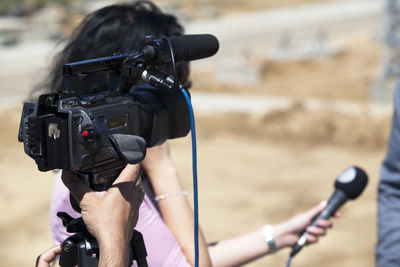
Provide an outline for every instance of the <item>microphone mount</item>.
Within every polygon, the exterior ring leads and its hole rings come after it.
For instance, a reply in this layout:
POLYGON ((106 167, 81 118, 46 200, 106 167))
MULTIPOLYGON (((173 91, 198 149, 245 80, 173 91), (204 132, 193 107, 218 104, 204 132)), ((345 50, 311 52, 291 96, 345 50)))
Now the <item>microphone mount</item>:
POLYGON ((136 84, 141 80, 158 88, 167 90, 180 89, 182 86, 170 75, 158 69, 160 62, 169 62, 174 54, 173 50, 173 46, 169 47, 170 42, 163 41, 169 37, 163 37, 163 39, 154 41, 151 36, 147 36, 146 39, 147 46, 141 51, 133 51, 121 54, 116 52, 113 56, 86 60, 82 61, 65 64, 63 67, 63 79, 62 86, 60 90, 64 94, 69 96, 75 93, 69 89, 71 80, 75 77, 88 75, 98 72, 108 72, 110 84, 109 94, 114 93, 127 93, 131 88, 125 84, 136 84), (167 54, 166 49, 170 49, 167 54), (173 86, 177 84, 180 86, 173 86), (156 47, 161 49, 156 49, 156 47))
POLYGON ((127 93, 130 89, 126 84, 135 84, 141 80, 148 82, 150 81, 153 85, 160 85, 160 89, 177 90, 182 87, 179 83, 174 61, 189 61, 209 57, 215 54, 219 48, 218 40, 212 35, 208 34, 201 34, 199 35, 185 35, 168 37, 164 36, 160 39, 154 40, 152 36, 147 36, 145 41, 146 45, 141 51, 131 51, 123 54, 117 53, 112 56, 86 60, 82 61, 65 64, 63 67, 63 81, 60 90, 64 94, 69 96, 74 93, 69 87, 72 79, 77 76, 82 76, 98 72, 106 72, 109 74, 110 88, 108 93, 127 93), (167 75, 158 68, 163 64, 168 62, 172 63, 173 72, 171 76, 167 75), (171 87, 172 81, 174 85, 171 87))

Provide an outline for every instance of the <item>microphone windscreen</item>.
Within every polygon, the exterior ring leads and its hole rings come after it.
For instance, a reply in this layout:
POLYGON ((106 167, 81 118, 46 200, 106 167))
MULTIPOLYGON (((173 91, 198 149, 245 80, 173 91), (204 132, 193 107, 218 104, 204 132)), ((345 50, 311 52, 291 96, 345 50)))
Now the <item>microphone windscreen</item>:
POLYGON ((190 61, 204 58, 212 56, 217 53, 219 47, 219 43, 216 37, 210 34, 198 34, 194 35, 190 35, 174 36, 170 38, 173 45, 174 46, 175 58, 176 61, 190 61))
POLYGON ((364 170, 356 166, 352 166, 343 171, 337 178, 335 182, 335 188, 343 191, 347 195, 349 199, 354 199, 358 197, 362 193, 368 182, 368 177, 364 170))

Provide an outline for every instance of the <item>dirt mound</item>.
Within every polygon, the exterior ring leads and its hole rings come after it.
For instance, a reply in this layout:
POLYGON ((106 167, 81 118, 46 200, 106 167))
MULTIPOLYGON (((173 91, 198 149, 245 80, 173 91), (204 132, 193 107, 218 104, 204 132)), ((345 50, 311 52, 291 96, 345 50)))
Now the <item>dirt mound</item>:
POLYGON ((262 139, 277 140, 288 143, 303 143, 307 145, 317 145, 328 144, 346 146, 361 147, 365 149, 383 149, 387 144, 388 134, 390 130, 390 118, 376 118, 366 114, 362 116, 355 116, 328 110, 316 112, 308 111, 300 102, 288 110, 282 111, 275 111, 261 117, 252 115, 232 115, 200 116, 198 120, 200 125, 198 128, 201 135, 210 137, 222 132, 231 132, 236 135, 242 135, 254 139, 262 139))
POLYGON ((338 99, 364 101, 368 100, 369 89, 378 72, 380 55, 379 46, 377 42, 365 39, 352 39, 343 44, 343 52, 332 56, 316 58, 312 60, 294 61, 286 61, 262 60, 253 64, 259 64, 262 74, 262 79, 258 85, 246 86, 238 86, 221 84, 211 78, 215 75, 210 71, 195 72, 193 77, 195 90, 214 92, 227 92, 241 94, 261 94, 287 96, 294 99, 302 99, 312 97, 323 99, 338 99))

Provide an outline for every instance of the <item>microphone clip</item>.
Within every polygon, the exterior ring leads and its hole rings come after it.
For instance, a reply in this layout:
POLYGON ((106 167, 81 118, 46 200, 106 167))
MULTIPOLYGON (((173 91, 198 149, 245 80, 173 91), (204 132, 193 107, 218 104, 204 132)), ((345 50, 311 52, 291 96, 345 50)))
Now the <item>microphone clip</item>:
POLYGON ((167 73, 160 70, 154 68, 150 68, 143 71, 141 77, 142 80, 147 83, 160 89, 162 89, 168 91, 174 91, 183 87, 179 84, 176 87, 175 82, 173 76, 167 73))
MULTIPOLYGON (((153 36, 150 35, 145 37, 145 41, 146 45, 142 50, 141 52, 144 58, 145 59, 151 61, 155 64, 158 63, 162 63, 171 61, 170 48, 168 42, 163 38, 155 40, 154 40, 153 36)), ((173 45, 172 42, 171 45, 173 45)))

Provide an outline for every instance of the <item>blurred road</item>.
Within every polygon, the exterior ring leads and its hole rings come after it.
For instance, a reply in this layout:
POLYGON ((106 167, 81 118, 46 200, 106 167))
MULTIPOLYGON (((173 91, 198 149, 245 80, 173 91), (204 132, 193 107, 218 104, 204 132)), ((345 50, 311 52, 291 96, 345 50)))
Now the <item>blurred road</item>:
MULTIPOLYGON (((191 92, 193 106, 196 111, 205 112, 212 112, 235 113, 247 114, 264 115, 272 111, 281 110, 287 110, 293 107, 296 102, 286 97, 278 96, 263 96, 257 95, 214 93, 196 92, 191 92)), ((307 98, 300 103, 305 110, 313 112, 324 111, 332 111, 349 115, 367 115, 378 118, 391 116, 393 107, 391 103, 367 103, 363 102, 339 100, 324 100, 312 98, 307 98)))
POLYGON ((41 82, 46 75, 47 67, 55 50, 55 44, 48 42, 37 42, 24 43, 14 47, 0 47, 0 79, 1 83, 0 92, 0 109, 19 105, 27 96, 32 87, 41 82))
MULTIPOLYGON (((304 40, 312 38, 322 30, 328 35, 330 39, 343 38, 360 34, 369 36, 378 35, 381 24, 383 1, 373 0, 353 0, 351 1, 340 1, 312 4, 288 8, 284 8, 238 15, 234 15, 215 20, 194 22, 186 26, 188 33, 211 33, 216 35, 220 41, 220 50, 216 57, 195 62, 193 68, 200 68, 205 65, 210 64, 214 65, 220 58, 233 55, 247 50, 261 52, 267 48, 276 47, 283 33, 289 32, 292 40, 304 40)), ((0 108, 18 105, 24 100, 33 86, 38 84, 45 77, 48 63, 55 50, 54 43, 37 41, 30 43, 26 43, 10 48, 0 47, 0 78, 1 82, 0 95, 0 108)))
POLYGON ((316 38, 319 33, 324 32, 329 39, 342 39, 349 36, 360 35, 364 35, 379 37, 379 33, 381 29, 381 24, 384 2, 379 0, 347 0, 304 5, 230 16, 224 18, 213 20, 196 22, 186 25, 187 33, 210 33, 216 35, 220 42, 220 50, 216 56, 220 56, 252 50, 262 50, 269 47, 277 47, 281 40, 282 34, 289 35, 292 41, 310 40, 316 38))

